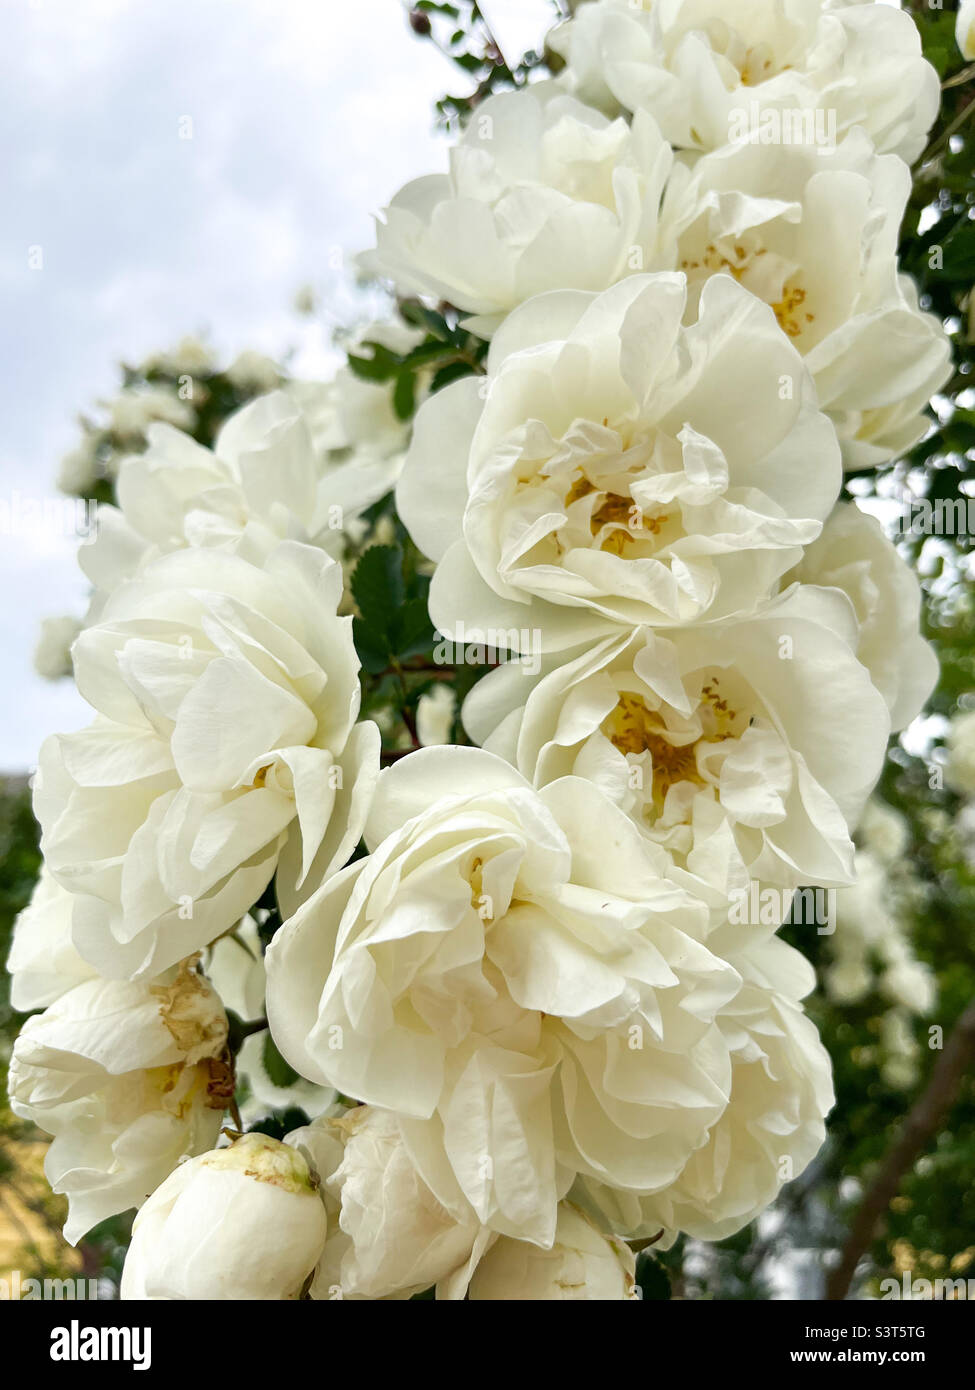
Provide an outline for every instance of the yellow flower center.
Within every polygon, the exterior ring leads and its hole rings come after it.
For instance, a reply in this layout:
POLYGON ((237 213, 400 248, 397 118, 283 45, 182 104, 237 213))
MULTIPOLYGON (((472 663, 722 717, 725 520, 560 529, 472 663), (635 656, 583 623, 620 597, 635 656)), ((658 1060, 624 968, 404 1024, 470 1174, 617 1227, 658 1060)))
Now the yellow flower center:
POLYGON ((670 730, 659 712, 650 708, 642 696, 626 691, 621 692, 616 706, 602 726, 604 733, 621 753, 636 755, 650 753, 653 779, 650 798, 655 814, 660 815, 670 788, 684 781, 703 787, 712 780, 701 771, 699 750, 706 751, 709 746, 737 738, 751 721, 720 692, 720 677, 712 675, 702 686, 699 705, 696 713, 700 731, 696 734, 670 730))
MULTIPOLYGON (((699 259, 683 258, 680 267, 687 273, 702 271, 709 273, 728 272, 740 284, 758 259, 768 254, 767 248, 759 248, 750 252, 744 246, 736 245, 730 253, 723 253, 713 244, 709 243, 699 259)), ((804 309, 808 292, 793 279, 784 284, 781 300, 768 301, 782 330, 791 338, 798 338, 807 326, 815 321, 815 315, 804 309)))

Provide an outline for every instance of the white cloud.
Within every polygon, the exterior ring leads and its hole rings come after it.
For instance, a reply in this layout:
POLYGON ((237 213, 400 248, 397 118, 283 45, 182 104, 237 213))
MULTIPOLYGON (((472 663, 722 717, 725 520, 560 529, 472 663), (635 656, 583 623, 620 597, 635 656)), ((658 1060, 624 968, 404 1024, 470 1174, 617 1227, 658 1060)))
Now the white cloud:
MULTIPOLYGON (((190 332, 207 331, 226 355, 250 345, 277 356, 294 343, 302 370, 313 371, 330 357, 323 327, 296 321, 289 306, 297 286, 310 282, 329 295, 324 316, 329 323, 348 315, 352 300, 331 264, 336 248, 354 252, 371 240, 371 216, 403 182, 443 164, 433 129, 433 101, 457 83, 455 72, 433 48, 414 39, 395 0, 164 0, 21 0, 0 10, 0 135, 7 158, 2 180, 6 235, 0 272, 9 345, 3 379, 6 459, 0 461, 0 501, 19 491, 53 495, 57 461, 78 437, 74 416, 114 391, 119 359, 138 360, 190 332), (43 247, 44 270, 28 269, 27 247, 43 247), (181 116, 192 116, 192 140, 179 139, 181 116)), ((30 675, 30 656, 41 617, 85 606, 68 540, 27 533, 0 537, 5 679, 0 714, 0 770, 15 770, 31 763, 40 740, 80 704, 68 686, 52 689, 30 675)))

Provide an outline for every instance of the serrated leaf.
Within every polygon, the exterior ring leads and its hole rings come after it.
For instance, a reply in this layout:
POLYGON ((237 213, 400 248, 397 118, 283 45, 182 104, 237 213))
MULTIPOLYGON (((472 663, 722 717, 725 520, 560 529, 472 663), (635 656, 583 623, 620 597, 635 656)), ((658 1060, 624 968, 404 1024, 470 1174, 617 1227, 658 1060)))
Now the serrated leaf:
POLYGON ((360 618, 356 616, 353 620, 353 639, 357 654, 364 670, 372 676, 381 672, 387 667, 392 653, 386 635, 373 629, 360 618))
POLYGON ((429 651, 433 644, 433 627, 430 620, 425 599, 417 598, 405 602, 397 616, 394 636, 395 654, 404 659, 429 651))
POLYGON ((367 627, 388 638, 396 612, 403 602, 404 594, 401 551, 398 547, 375 545, 365 551, 359 560, 350 582, 350 589, 362 619, 367 627))

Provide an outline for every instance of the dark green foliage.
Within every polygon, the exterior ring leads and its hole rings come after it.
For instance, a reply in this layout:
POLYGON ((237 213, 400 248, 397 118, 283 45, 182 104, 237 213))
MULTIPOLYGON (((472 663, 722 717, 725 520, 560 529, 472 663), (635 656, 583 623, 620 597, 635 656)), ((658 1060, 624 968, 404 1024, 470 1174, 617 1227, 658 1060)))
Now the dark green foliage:
POLYGON ((400 307, 403 318, 413 327, 425 332, 424 340, 407 352, 396 352, 377 342, 365 341, 360 350, 348 357, 349 368, 360 378, 375 383, 392 383, 394 411, 401 420, 410 420, 425 392, 438 389, 461 377, 482 372, 487 350, 486 343, 457 326, 457 314, 451 311, 450 318, 415 301, 405 301, 400 307))

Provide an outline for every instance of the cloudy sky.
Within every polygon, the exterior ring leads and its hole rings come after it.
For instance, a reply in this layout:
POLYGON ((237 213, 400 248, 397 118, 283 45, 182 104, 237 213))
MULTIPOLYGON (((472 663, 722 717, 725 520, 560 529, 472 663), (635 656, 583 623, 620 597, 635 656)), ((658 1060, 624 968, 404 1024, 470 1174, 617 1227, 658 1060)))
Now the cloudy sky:
MULTIPOLYGON (((53 686, 32 675, 31 652, 42 616, 84 609, 84 588, 74 564, 74 541, 62 525, 32 524, 31 504, 53 498, 57 462, 77 439, 76 414, 114 391, 120 359, 137 361, 189 333, 206 332, 221 353, 252 347, 277 356, 294 344, 303 374, 323 373, 328 361, 328 311, 314 323, 295 318, 290 305, 299 286, 314 283, 341 319, 350 305, 334 267, 338 256, 369 244, 371 216, 405 180, 442 166, 444 155, 432 124, 433 100, 465 80, 433 48, 410 35, 399 0, 5 0, 0 9, 0 140, 2 144, 0 263, 6 342, 0 455, 0 582, 4 663, 0 700, 0 772, 28 768, 45 733, 79 726, 89 713, 68 682, 53 686), (41 248, 43 268, 30 269, 31 248, 41 248)), ((538 37, 550 12, 546 0, 486 0, 504 46, 521 49, 538 37)))

